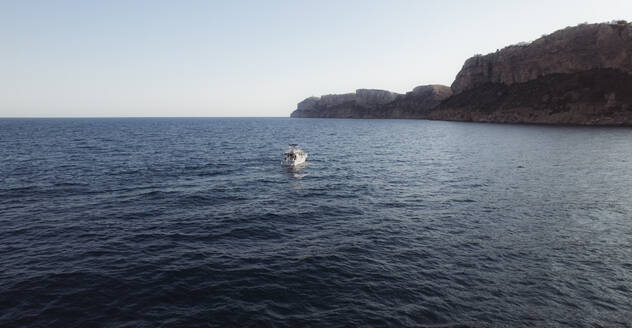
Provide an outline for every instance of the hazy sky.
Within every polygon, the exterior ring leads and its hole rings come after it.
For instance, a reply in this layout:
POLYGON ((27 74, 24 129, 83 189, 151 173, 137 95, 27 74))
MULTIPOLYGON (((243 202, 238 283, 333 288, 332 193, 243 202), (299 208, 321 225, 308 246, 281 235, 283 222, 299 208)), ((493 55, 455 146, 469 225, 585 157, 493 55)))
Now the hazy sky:
POLYGON ((288 116, 300 100, 313 95, 351 92, 358 88, 374 88, 405 92, 418 85, 435 83, 450 85, 465 60, 476 53, 484 54, 514 43, 532 40, 561 28, 583 22, 598 22, 631 18, 632 1, 535 1, 272 1, 136 1, 62 1, 0 0, 0 117, 63 116, 288 116))

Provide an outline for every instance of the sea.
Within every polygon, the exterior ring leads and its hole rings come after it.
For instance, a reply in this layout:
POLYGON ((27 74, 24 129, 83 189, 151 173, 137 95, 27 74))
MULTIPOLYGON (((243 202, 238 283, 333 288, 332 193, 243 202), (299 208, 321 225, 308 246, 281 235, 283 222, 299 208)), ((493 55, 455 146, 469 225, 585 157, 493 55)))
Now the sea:
POLYGON ((0 119, 0 327, 632 327, 632 128, 484 124, 415 120, 248 118, 103 118, 99 119, 0 119), (305 166, 294 168, 283 167, 280 160, 288 143, 298 143, 309 155, 305 166))

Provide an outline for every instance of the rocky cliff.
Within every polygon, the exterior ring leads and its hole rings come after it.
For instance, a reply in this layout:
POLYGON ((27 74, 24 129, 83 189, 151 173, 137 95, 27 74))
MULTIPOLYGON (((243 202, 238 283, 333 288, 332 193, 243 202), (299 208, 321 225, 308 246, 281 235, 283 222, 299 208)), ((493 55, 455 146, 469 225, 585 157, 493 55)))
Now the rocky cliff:
POLYGON ((594 125, 632 125, 632 24, 622 21, 609 23, 595 24, 584 24, 560 30, 529 43, 516 44, 486 55, 477 55, 467 60, 450 88, 437 85, 419 87, 404 95, 378 90, 359 90, 355 93, 308 98, 299 104, 291 117, 395 118, 412 118, 507 123, 571 124, 594 125))
POLYGON ((549 74, 527 82, 508 85, 500 83, 486 83, 467 90, 446 100, 425 118, 431 119, 482 122, 510 123, 563 124, 590 125, 632 125, 632 75, 613 69, 595 69, 574 73, 561 73, 549 74))
POLYGON ((467 60, 451 87, 455 94, 432 111, 427 118, 431 119, 509 123, 571 124, 594 125, 632 125, 632 46, 632 25, 624 22, 617 22, 608 24, 585 24, 561 30, 527 44, 511 46, 485 56, 476 56, 467 60))
POLYGON ((354 93, 331 95, 326 95, 319 97, 310 97, 297 104, 297 108, 290 117, 349 118, 424 118, 428 112, 452 94, 450 87, 439 85, 418 86, 412 91, 405 94, 398 94, 384 90, 366 89, 359 89, 354 93))
POLYGON ((622 21, 618 23, 606 24, 584 24, 574 27, 569 27, 542 37, 530 43, 524 43, 507 47, 494 53, 483 56, 474 56, 466 61, 451 87, 455 94, 488 83, 500 83, 508 85, 530 81, 538 78, 544 75, 556 73, 572 73, 601 68, 611 68, 620 70, 628 73, 632 72, 632 25, 622 21))

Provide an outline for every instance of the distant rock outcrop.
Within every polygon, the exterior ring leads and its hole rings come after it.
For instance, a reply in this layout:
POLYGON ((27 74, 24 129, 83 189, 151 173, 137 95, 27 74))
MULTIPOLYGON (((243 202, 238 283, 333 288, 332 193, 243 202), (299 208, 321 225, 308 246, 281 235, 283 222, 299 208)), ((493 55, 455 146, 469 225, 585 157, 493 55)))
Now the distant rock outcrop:
POLYGON ((297 108, 290 117, 353 118, 421 118, 444 99, 452 94, 450 87, 438 85, 418 86, 411 92, 400 94, 384 90, 366 89, 359 89, 354 93, 331 95, 326 95, 319 97, 310 97, 297 104, 297 108))

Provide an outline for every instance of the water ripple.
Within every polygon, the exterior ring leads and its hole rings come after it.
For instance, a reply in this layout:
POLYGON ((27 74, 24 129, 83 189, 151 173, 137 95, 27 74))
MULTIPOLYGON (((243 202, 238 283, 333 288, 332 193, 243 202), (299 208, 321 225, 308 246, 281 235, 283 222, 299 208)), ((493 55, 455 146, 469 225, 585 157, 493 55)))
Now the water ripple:
POLYGON ((550 127, 392 120, 244 119, 15 119, 0 122, 0 326, 120 327, 157 327, 207 326, 263 327, 330 326, 487 327, 492 326, 629 327, 632 320, 632 226, 632 197, 629 148, 632 129, 550 127), (287 142, 299 142, 310 155, 308 165, 295 171, 279 167, 279 155, 287 142))

